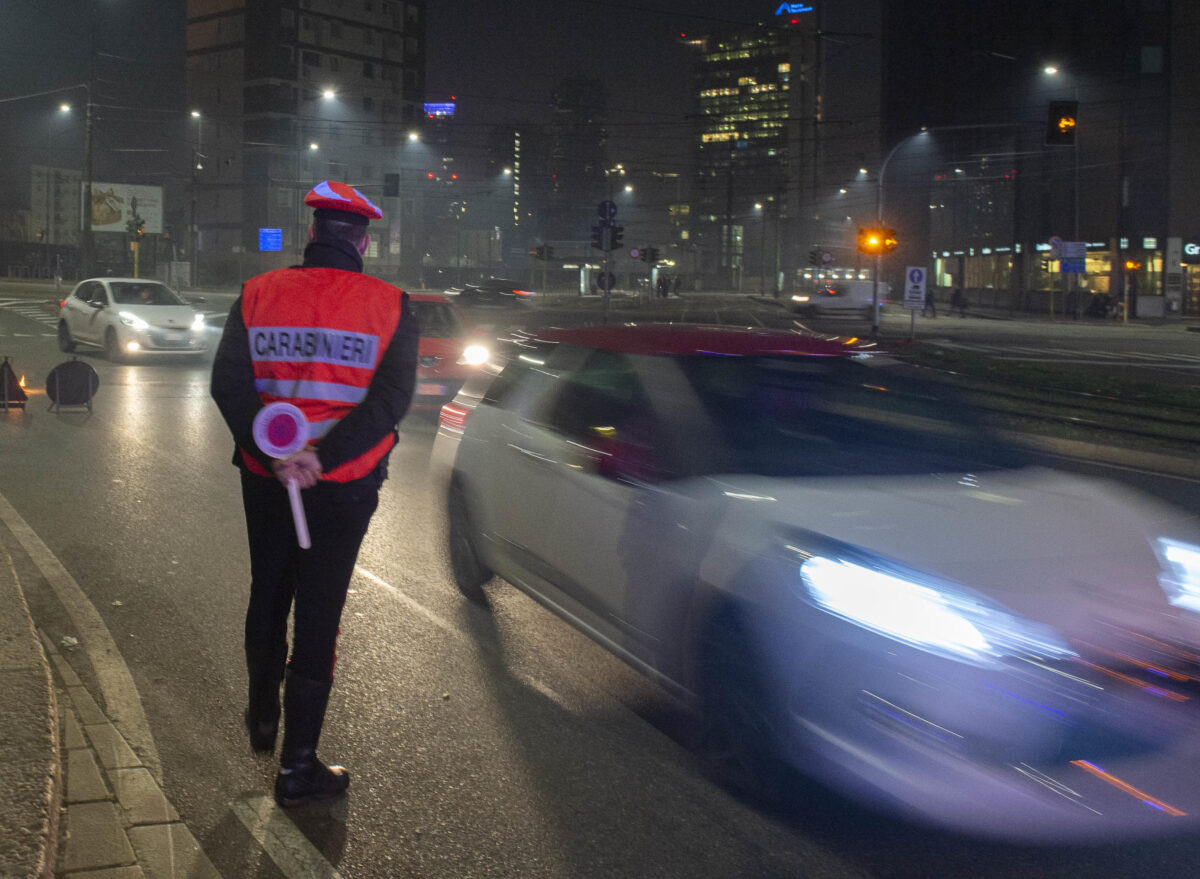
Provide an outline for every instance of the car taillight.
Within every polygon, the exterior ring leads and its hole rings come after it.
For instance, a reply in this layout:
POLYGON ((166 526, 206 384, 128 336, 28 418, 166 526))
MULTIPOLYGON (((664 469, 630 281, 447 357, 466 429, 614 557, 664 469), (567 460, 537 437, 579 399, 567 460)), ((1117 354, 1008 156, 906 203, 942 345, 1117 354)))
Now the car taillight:
POLYGON ((526 297, 535 295, 533 291, 529 291, 514 289, 513 292, 516 296, 521 296, 526 297))
POLYGON ((464 432, 466 422, 471 410, 452 401, 443 405, 439 413, 438 426, 451 432, 460 434, 464 432))
POLYGON ((59 308, 65 307, 66 304, 66 300, 61 300, 59 304, 59 308))

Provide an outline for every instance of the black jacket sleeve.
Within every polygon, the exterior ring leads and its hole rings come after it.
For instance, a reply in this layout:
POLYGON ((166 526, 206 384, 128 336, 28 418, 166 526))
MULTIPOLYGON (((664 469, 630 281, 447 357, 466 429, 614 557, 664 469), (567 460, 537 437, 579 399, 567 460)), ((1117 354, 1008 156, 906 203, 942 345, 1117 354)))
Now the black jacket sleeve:
POLYGON ((323 471, 327 472, 371 449, 390 433, 394 433, 410 404, 415 386, 419 338, 419 327, 414 308, 410 307, 407 294, 402 294, 401 316, 394 335, 383 354, 363 400, 335 425, 316 447, 323 471))
MULTIPOLYGON (((240 295, 232 305, 214 358, 210 392, 227 424, 238 447, 253 455, 269 472, 271 459, 259 450, 253 436, 253 420, 263 405, 256 389, 250 353, 248 334, 241 311, 242 299, 240 295)), ((235 449, 234 463, 240 465, 240 460, 235 449)))

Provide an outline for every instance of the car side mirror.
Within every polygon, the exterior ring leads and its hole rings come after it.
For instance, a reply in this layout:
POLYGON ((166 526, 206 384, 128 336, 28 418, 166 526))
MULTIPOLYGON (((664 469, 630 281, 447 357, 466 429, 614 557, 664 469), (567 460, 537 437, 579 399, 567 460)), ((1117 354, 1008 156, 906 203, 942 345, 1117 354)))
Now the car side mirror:
POLYGON ((94 309, 99 310, 105 307, 105 303, 103 301, 95 300, 89 300, 88 305, 94 309))

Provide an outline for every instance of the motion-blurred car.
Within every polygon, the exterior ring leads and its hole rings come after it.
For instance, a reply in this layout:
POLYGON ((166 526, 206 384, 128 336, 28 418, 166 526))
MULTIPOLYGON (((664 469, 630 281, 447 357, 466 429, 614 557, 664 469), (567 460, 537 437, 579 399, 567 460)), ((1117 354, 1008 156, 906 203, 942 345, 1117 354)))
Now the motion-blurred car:
POLYGON ((470 386, 443 410, 435 448, 456 447, 448 488, 449 554, 456 583, 466 597, 484 604, 492 571, 527 593, 623 660, 701 710, 704 751, 728 781, 773 797, 787 797, 796 768, 848 796, 913 818, 983 835, 1046 841, 1158 833, 1194 827, 1200 811, 1200 530, 1193 518, 1128 488, 1028 464, 1023 453, 993 438, 949 388, 859 342, 764 331, 645 325, 552 330, 527 338, 486 390, 470 386))
POLYGON ((432 294, 410 294, 409 302, 417 317, 421 333, 419 343, 417 381, 411 409, 415 411, 436 411, 459 391, 466 379, 488 360, 488 350, 481 339, 474 337, 469 319, 446 297, 432 294))
POLYGON ((446 293, 457 297, 457 303, 462 307, 485 306, 499 306, 510 307, 532 303, 536 295, 533 291, 525 289, 515 281, 495 278, 457 288, 449 288, 446 293))
POLYGON ((145 279, 104 277, 81 281, 60 304, 57 331, 59 348, 65 352, 72 352, 79 343, 103 348, 108 359, 115 362, 134 356, 195 355, 204 353, 210 348, 204 317, 170 288, 159 282, 145 279))
MULTIPOLYGON (((806 316, 815 316, 825 314, 854 314, 871 316, 873 312, 874 298, 874 283, 870 281, 835 281, 819 284, 809 291, 793 294, 791 300, 793 311, 806 316)), ((887 305, 890 293, 890 286, 886 283, 880 283, 879 288, 881 310, 887 305)))

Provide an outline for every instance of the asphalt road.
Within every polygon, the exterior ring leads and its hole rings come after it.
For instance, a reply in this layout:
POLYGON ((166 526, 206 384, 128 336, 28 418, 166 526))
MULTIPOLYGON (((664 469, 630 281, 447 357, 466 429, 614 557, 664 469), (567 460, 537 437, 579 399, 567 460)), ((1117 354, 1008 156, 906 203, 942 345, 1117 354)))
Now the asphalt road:
MULTIPOLYGON (((855 809, 820 791, 798 815, 768 815, 704 778, 687 746, 691 720, 681 706, 514 590, 494 583, 491 614, 461 600, 450 581, 444 556, 440 488, 430 473, 431 424, 407 421, 355 577, 343 621, 338 675, 321 752, 352 768, 351 795, 332 807, 309 807, 288 816, 342 877, 490 877, 1191 876, 1200 857, 1200 841, 1189 839, 1058 849, 1004 846, 911 827, 855 809)), ((208 393, 208 364, 114 365, 85 353, 102 380, 94 412, 48 413, 46 397, 34 394, 25 410, 0 414, 0 490, 83 588, 117 642, 144 706, 149 728, 130 738, 157 753, 163 789, 222 873, 230 878, 284 875, 235 815, 236 805, 269 792, 275 766, 250 754, 239 722, 245 690, 240 641, 249 566, 230 440, 208 393)), ((0 348, 34 391, 61 356, 37 311, 0 303, 0 348)), ((56 642, 72 634, 70 619, 50 592, 33 589, 28 597, 37 623, 56 642)), ((1106 471, 1200 509, 1194 483, 1133 472, 1106 471)), ((94 693, 100 687, 84 656, 67 656, 94 693)), ((1161 350, 1183 354, 1200 339, 1178 335, 1161 350)), ((750 323, 772 310, 743 307, 750 323)))

